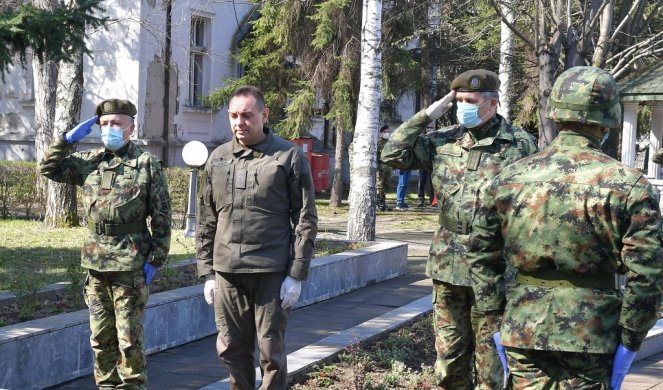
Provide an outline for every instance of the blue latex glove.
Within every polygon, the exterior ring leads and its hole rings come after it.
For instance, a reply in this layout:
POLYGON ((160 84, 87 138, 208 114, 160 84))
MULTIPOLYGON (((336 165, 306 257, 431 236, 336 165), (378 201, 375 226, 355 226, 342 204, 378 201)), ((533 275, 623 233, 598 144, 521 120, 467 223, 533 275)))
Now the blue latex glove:
POLYGON ((620 390, 622 383, 634 360, 636 352, 628 349, 621 344, 620 343, 614 356, 613 365, 611 380, 611 386, 613 390, 620 390))
POLYGON ((150 284, 154 276, 156 275, 158 268, 149 263, 144 263, 145 282, 147 286, 148 285, 150 284))
POLYGON ((500 342, 500 332, 493 333, 493 339, 499 356, 503 367, 504 377, 504 383, 503 387, 507 389, 507 384, 509 376, 509 370, 504 346, 500 342))
POLYGON ((69 131, 65 134, 65 139, 68 143, 73 144, 79 141, 85 137, 90 134, 92 126, 97 122, 98 116, 95 116, 79 124, 73 129, 69 131))

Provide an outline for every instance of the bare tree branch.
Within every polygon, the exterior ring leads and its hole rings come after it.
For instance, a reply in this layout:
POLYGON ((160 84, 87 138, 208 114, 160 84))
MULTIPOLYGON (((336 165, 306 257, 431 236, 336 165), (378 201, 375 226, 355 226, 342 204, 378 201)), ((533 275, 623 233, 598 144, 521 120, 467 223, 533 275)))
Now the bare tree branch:
POLYGON ((646 30, 651 20, 657 15, 660 10, 661 5, 663 4, 663 0, 658 0, 657 4, 652 8, 652 10, 648 16, 643 16, 644 22, 643 24, 637 32, 638 34, 646 30))
POLYGON ((527 37, 511 23, 507 19, 505 15, 502 12, 497 1, 495 0, 491 0, 491 3, 496 12, 500 17, 507 27, 511 30, 522 40, 531 48, 537 50, 534 42, 527 37))
POLYGON ((611 72, 614 78, 618 80, 624 75, 624 73, 628 71, 635 62, 641 59, 646 57, 655 56, 656 54, 663 53, 663 48, 659 48, 654 50, 642 53, 634 57, 625 65, 621 68, 612 68, 611 72))
POLYGON ((610 39, 610 41, 614 41, 623 28, 634 13, 638 6, 643 0, 639 0, 635 2, 634 2, 631 8, 627 14, 622 20, 618 26, 615 29, 610 39))

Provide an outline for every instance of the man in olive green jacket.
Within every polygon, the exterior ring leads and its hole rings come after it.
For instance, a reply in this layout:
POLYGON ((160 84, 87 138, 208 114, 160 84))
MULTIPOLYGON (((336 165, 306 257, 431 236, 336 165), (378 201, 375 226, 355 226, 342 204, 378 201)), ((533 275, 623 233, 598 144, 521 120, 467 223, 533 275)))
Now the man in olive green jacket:
POLYGON ((242 390, 255 388, 254 349, 257 335, 263 389, 285 389, 287 374, 284 334, 290 307, 296 303, 301 290, 301 283, 307 279, 317 230, 317 216, 311 171, 304 152, 296 145, 280 138, 264 125, 268 118, 269 110, 265 107, 262 93, 257 87, 247 86, 238 89, 231 95, 228 106, 229 118, 234 136, 232 140, 213 151, 206 164, 197 213, 196 245, 199 275, 207 277, 204 293, 207 302, 214 305, 218 335, 216 348, 218 355, 229 371, 231 389, 242 390))

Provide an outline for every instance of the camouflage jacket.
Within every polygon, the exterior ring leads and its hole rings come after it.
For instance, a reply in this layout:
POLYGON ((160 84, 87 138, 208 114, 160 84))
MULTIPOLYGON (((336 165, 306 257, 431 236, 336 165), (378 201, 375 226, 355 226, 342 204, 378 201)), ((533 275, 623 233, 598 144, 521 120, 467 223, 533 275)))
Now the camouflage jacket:
POLYGON ((636 351, 656 320, 663 279, 663 251, 661 245, 661 220, 657 194, 641 172, 618 162, 598 150, 599 140, 576 132, 565 130, 543 151, 506 168, 482 191, 481 206, 477 212, 468 249, 477 308, 481 312, 502 312, 505 298, 502 276, 507 261, 521 274, 534 274, 558 280, 586 281, 585 286, 573 285, 550 287, 534 283, 521 283, 509 290, 501 330, 502 343, 507 346, 528 349, 594 353, 614 353, 618 342, 636 351), (623 296, 610 285, 614 272, 626 272, 627 279, 623 296), (608 287, 598 287, 589 281, 600 279, 608 282, 608 287))
POLYGON ((508 124, 501 116, 497 115, 477 130, 489 136, 476 141, 466 128, 456 125, 422 135, 425 126, 431 122, 424 109, 400 126, 391 136, 382 153, 381 159, 398 169, 424 169, 432 172, 432 182, 440 210, 440 226, 433 237, 426 269, 426 273, 429 277, 455 285, 470 286, 469 267, 466 258, 466 247, 469 228, 475 211, 477 190, 506 166, 538 150, 534 138, 523 130, 508 124), (457 226, 461 229, 453 229, 457 226))
POLYGON ((60 134, 50 146, 40 166, 41 173, 49 179, 82 187, 82 197, 90 233, 84 242, 81 257, 82 267, 100 271, 132 271, 142 269, 143 263, 150 262, 158 268, 166 262, 170 246, 171 230, 171 208, 167 182, 161 163, 155 156, 141 149, 130 142, 116 153, 103 148, 81 152, 73 152, 75 146, 70 144, 60 134), (128 233, 111 233, 112 229, 129 229, 128 233), (144 227, 149 216, 149 230, 144 227))
POLYGON ((265 141, 246 149, 235 139, 216 148, 208 159, 201 184, 197 210, 196 238, 198 271, 200 276, 211 275, 213 271, 235 273, 284 272, 299 280, 307 280, 317 229, 317 215, 311 171, 304 152, 294 144, 278 137, 269 130, 265 141))
POLYGON ((381 153, 383 149, 387 142, 387 140, 379 136, 377 144, 377 154, 378 170, 378 174, 387 177, 391 175, 392 170, 390 166, 381 160, 381 153))

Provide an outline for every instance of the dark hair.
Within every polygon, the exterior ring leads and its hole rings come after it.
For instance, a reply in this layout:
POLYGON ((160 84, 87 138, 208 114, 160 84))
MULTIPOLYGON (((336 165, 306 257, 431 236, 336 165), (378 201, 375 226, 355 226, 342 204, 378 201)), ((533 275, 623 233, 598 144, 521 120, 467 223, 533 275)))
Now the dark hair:
POLYGON ((382 125, 382 127, 380 127, 379 131, 381 132, 386 129, 389 129, 389 126, 387 124, 383 124, 385 125, 382 125))
POLYGON ((256 104, 257 108, 261 111, 265 108, 264 96, 262 92, 258 87, 247 85, 238 88, 234 90, 232 94, 229 96, 228 101, 229 102, 237 96, 248 96, 246 95, 253 96, 256 100, 256 104))

